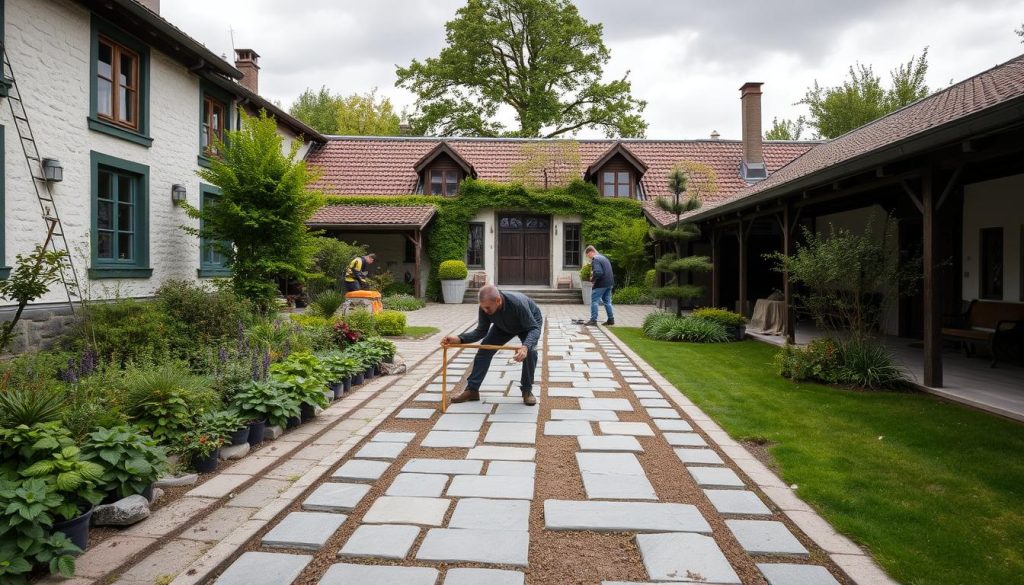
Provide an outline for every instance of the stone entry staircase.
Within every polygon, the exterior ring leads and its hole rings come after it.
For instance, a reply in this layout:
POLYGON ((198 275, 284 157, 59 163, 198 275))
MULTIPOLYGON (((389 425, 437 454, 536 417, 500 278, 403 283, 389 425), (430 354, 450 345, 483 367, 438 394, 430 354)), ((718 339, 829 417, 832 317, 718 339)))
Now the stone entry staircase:
MULTIPOLYGON (((521 292, 539 304, 572 305, 582 305, 582 294, 580 289, 530 288, 518 288, 514 286, 498 286, 503 292, 521 292)), ((463 303, 468 304, 477 304, 479 288, 467 288, 464 298, 463 303)), ((587 316, 581 314, 581 318, 587 316)))

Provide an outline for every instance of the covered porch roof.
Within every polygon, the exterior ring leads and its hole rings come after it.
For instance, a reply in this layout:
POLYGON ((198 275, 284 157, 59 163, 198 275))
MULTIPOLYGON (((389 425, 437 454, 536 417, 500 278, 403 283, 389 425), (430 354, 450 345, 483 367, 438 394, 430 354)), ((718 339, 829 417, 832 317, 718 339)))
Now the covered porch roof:
POLYGON ((310 227, 321 228, 373 228, 379 230, 422 230, 436 214, 434 206, 393 206, 329 205, 319 209, 307 223, 310 227))

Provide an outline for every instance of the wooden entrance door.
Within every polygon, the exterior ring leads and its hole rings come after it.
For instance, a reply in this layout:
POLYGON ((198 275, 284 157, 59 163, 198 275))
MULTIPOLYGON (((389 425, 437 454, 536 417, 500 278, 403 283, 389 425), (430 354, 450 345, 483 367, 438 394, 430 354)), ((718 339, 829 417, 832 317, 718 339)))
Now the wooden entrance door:
POLYGON ((548 285, 550 281, 550 217, 520 214, 499 215, 498 246, 498 270, 497 281, 499 285, 548 285))

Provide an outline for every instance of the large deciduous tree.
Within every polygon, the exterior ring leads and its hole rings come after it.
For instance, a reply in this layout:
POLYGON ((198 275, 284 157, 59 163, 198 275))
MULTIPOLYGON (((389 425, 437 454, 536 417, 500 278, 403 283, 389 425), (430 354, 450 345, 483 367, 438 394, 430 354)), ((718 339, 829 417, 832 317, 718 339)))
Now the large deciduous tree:
POLYGON ((325 134, 356 136, 383 136, 398 135, 400 131, 400 119, 388 97, 378 97, 376 88, 363 94, 356 93, 346 96, 331 93, 325 85, 317 91, 307 88, 291 107, 289 111, 292 115, 325 134))
POLYGON ((446 25, 446 45, 438 56, 397 68, 398 85, 417 94, 416 112, 410 121, 416 133, 447 135, 547 137, 570 136, 585 128, 600 129, 609 137, 643 137, 647 125, 640 115, 647 103, 632 96, 628 73, 620 79, 603 82, 603 68, 611 56, 602 39, 602 25, 587 22, 572 3, 566 0, 469 0, 446 25), (509 129, 497 119, 502 108, 513 110, 519 129, 509 129))

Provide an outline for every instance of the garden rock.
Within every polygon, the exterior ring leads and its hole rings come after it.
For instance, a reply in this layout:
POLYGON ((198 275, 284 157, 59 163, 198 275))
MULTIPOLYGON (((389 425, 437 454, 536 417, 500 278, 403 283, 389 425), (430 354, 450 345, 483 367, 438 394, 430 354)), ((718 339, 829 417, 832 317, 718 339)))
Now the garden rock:
POLYGON ((96 506, 92 516, 92 523, 97 526, 126 526, 134 524, 149 517, 150 513, 149 502, 146 498, 140 495, 131 495, 112 504, 96 506))
POLYGON ((194 473, 175 477, 167 477, 157 480, 154 484, 154 488, 161 488, 185 486, 195 484, 198 479, 198 475, 194 473))
POLYGON ((150 501, 151 505, 155 503, 161 499, 165 495, 165 491, 162 489, 153 487, 152 494, 150 501))
POLYGON ((246 442, 239 445, 225 446, 220 449, 220 460, 234 460, 242 458, 250 452, 251 447, 248 442, 246 442))
POLYGON ((279 426, 276 425, 272 426, 267 426, 265 432, 264 436, 265 440, 274 440, 278 438, 283 434, 284 430, 279 426))
POLYGON ((395 355, 391 363, 384 363, 380 364, 381 373, 385 375, 397 375, 406 373, 407 367, 404 359, 401 356, 395 355))

